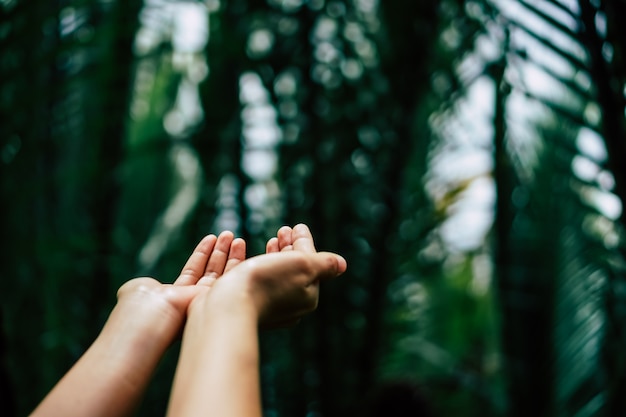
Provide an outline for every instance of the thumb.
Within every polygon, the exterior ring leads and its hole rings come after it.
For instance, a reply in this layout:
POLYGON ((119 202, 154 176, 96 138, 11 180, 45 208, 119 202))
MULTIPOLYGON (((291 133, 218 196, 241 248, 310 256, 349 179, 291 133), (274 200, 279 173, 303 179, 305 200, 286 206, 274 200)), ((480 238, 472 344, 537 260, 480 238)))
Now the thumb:
POLYGON ((331 279, 343 274, 347 269, 347 261, 341 256, 335 253, 329 252, 319 252, 313 255, 319 269, 318 276, 320 280, 331 279))

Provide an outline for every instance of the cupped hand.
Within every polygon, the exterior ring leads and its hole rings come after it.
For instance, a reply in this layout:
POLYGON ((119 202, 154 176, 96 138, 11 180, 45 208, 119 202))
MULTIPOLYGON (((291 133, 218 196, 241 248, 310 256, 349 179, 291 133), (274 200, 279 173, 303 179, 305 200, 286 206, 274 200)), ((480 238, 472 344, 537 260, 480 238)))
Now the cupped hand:
POLYGON ((118 302, 116 309, 122 310, 127 324, 136 326, 138 331, 144 328, 146 332, 155 333, 155 337, 161 338, 169 344, 181 330, 189 304, 195 297, 209 289, 219 277, 233 268, 245 259, 246 244, 242 239, 234 238, 233 232, 225 231, 218 236, 209 235, 202 239, 196 247, 173 284, 164 284, 150 277, 143 277, 132 279, 120 287, 117 294, 118 302))
POLYGON ((264 327, 280 327, 296 323, 301 317, 315 310, 318 303, 320 282, 337 276, 345 272, 347 267, 345 259, 336 254, 327 252, 317 252, 309 228, 302 223, 292 228, 285 226, 278 230, 277 236, 267 241, 266 254, 251 258, 241 263, 226 274, 224 278, 217 283, 209 297, 215 303, 222 303, 224 309, 233 309, 246 308, 255 315, 260 325, 264 327))

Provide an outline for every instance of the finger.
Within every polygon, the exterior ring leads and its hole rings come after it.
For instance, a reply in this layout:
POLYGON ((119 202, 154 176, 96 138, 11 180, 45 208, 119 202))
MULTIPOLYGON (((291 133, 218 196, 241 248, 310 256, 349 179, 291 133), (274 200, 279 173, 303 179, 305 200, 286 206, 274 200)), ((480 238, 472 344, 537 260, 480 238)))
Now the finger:
POLYGON ((299 224, 293 227, 292 234, 292 244, 294 250, 309 253, 315 253, 316 251, 314 244, 312 235, 308 227, 304 224, 299 224))
POLYGON ((233 233, 229 231, 223 231, 218 237, 213 251, 210 256, 204 272, 204 276, 213 276, 216 278, 222 275, 227 261, 231 245, 234 239, 233 233))
POLYGON ((178 278, 175 280, 174 285, 194 285, 204 274, 208 260, 215 246, 217 240, 216 236, 211 234, 203 238, 196 247, 184 266, 178 278))
POLYGON ((212 273, 204 276, 198 280, 195 286, 199 286, 210 287, 214 284, 218 277, 216 274, 212 273))
POLYGON ((269 239, 266 245, 266 253, 275 253, 279 252, 278 238, 276 237, 272 237, 274 238, 269 239))
POLYGON ((292 237, 293 232, 291 227, 287 226, 284 226, 279 229, 277 233, 278 245, 280 251, 282 251, 289 247, 293 244, 292 237))
POLYGON ((334 253, 328 252, 323 252, 310 254, 294 250, 290 252, 273 253, 258 256, 248 259, 245 263, 254 275, 260 279, 266 279, 266 277, 289 277, 290 285, 300 285, 304 287, 308 287, 329 279, 337 277, 346 271, 347 267, 346 259, 334 253))
POLYGON ((238 238, 233 240, 231 244, 229 252, 227 261, 224 269, 224 273, 226 273, 237 265, 245 260, 246 252, 246 241, 240 238, 238 238))
POLYGON ((317 280, 324 280, 334 278, 344 273, 347 269, 347 263, 344 257, 337 254, 329 252, 318 252, 313 258, 315 263, 317 280))
POLYGON ((337 264, 337 275, 341 275, 345 273, 347 270, 347 261, 343 256, 336 254, 334 254, 337 264))

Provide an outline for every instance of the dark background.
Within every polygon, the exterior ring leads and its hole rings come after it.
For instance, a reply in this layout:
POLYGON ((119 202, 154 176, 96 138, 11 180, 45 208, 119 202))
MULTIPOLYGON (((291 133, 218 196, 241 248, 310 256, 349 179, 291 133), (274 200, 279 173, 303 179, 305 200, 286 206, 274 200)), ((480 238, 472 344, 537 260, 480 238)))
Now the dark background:
MULTIPOLYGON (((26 415, 91 343, 114 303, 117 287, 134 276, 149 275, 170 283, 198 239, 228 228, 249 241, 250 255, 262 252, 265 240, 282 224, 309 223, 320 249, 337 251, 348 259, 349 273, 323 288, 319 310, 295 328, 262 335, 262 380, 266 416, 394 415, 419 394, 439 416, 623 416, 626 412, 626 286, 621 202, 626 194, 625 145, 626 32, 620 18, 626 15, 625 1, 295 0, 122 1, 4 0, 0 2, 0 279, 0 405, 3 417, 26 415)), ((174 346, 159 369, 138 415, 164 415, 177 352, 174 346)))

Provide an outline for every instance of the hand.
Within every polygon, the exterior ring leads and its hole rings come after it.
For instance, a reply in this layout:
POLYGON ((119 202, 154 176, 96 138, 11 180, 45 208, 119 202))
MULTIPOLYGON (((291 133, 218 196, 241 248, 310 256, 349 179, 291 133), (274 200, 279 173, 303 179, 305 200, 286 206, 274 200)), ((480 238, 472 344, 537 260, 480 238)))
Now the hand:
POLYGON ((306 225, 300 224, 292 228, 285 226, 279 230, 276 237, 269 240, 266 248, 267 254, 248 259, 229 271, 216 285, 211 294, 206 296, 209 303, 220 304, 217 310, 228 311, 246 309, 253 315, 260 325, 272 327, 289 325, 298 321, 301 317, 315 309, 318 303, 320 281, 335 277, 346 271, 346 262, 341 256, 331 253, 316 251, 311 233, 306 225))
POLYGON ((235 238, 230 231, 220 233, 219 237, 208 235, 200 241, 182 269, 180 274, 173 284, 164 284, 152 278, 146 277, 132 279, 120 287, 117 294, 118 302, 116 307, 126 324, 135 324, 134 334, 146 332, 151 336, 149 340, 156 341, 158 346, 167 347, 181 331, 190 301, 199 294, 208 290, 219 277, 245 259, 246 244, 243 239, 235 238))

